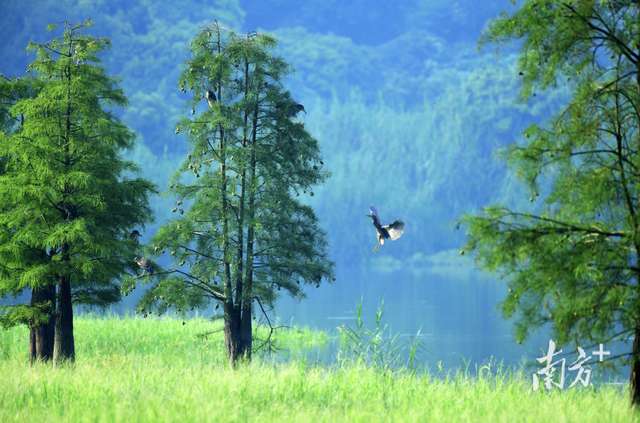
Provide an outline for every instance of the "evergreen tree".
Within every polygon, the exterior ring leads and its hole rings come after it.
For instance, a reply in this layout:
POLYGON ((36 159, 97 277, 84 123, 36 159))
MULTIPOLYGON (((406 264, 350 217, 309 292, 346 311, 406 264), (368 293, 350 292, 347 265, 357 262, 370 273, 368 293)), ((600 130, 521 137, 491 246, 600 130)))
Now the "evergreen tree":
POLYGON ((514 211, 499 205, 487 207, 479 215, 466 215, 460 221, 469 226, 466 249, 472 251, 484 269, 501 272, 509 276, 509 293, 501 307, 506 316, 518 315, 517 338, 520 342, 533 330, 549 322, 558 343, 596 344, 634 337, 633 348, 618 360, 631 365, 630 391, 632 404, 640 404, 640 270, 637 263, 640 246, 640 154, 640 43, 639 4, 633 1, 570 1, 528 0, 512 13, 505 13, 493 22, 481 42, 501 44, 514 40, 522 40, 519 58, 519 72, 523 79, 522 94, 524 100, 542 90, 566 83, 572 88, 572 99, 548 122, 526 128, 524 143, 510 145, 504 153, 510 165, 532 188, 532 202, 536 198, 540 176, 551 175, 552 184, 542 212, 514 211))
POLYGON ((120 300, 119 279, 128 271, 138 269, 134 261, 137 244, 124 235, 134 227, 151 221, 152 213, 148 206, 148 196, 157 191, 151 182, 132 176, 140 170, 121 156, 122 151, 133 149, 135 134, 118 119, 111 108, 127 106, 127 101, 115 78, 108 76, 98 57, 110 44, 107 38, 95 38, 81 33, 92 24, 89 20, 80 24, 65 23, 64 34, 44 44, 29 43, 28 50, 37 51, 37 59, 29 65, 27 72, 38 82, 35 96, 19 99, 9 110, 10 117, 19 119, 21 123, 14 131, 0 134, 0 156, 7 159, 5 171, 0 178, 0 294, 15 294, 26 288, 33 290, 35 298, 30 305, 7 306, 1 319, 5 326, 32 321, 44 324, 55 309, 55 330, 53 352, 54 365, 75 359, 72 304, 105 307, 120 300))
MULTIPOLYGON (((55 284, 53 280, 48 286, 44 286, 38 289, 32 289, 29 307, 23 307, 14 311, 8 320, 4 320, 6 326, 11 326, 10 322, 22 320, 27 321, 30 329, 29 354, 31 364, 37 361, 49 361, 53 356, 55 317, 55 284)), ((21 100, 36 98, 38 89, 42 84, 40 80, 31 77, 23 78, 8 78, 0 75, 0 122, 2 126, 1 130, 3 134, 12 134, 19 133, 24 123, 25 116, 21 114, 12 115, 9 110, 21 100)), ((2 157, 0 161, 0 173, 4 173, 8 158, 2 157)), ((35 255, 39 258, 46 255, 46 251, 38 250, 35 255)), ((16 295, 19 291, 15 291, 20 284, 11 289, 16 295)), ((29 253, 30 249, 26 248, 25 253, 29 253)))
MULTIPOLYGON (((155 280, 140 302, 140 311, 159 315, 172 306, 181 311, 194 307, 206 307, 211 300, 222 305, 227 356, 232 364, 242 357, 250 358, 253 348, 252 319, 261 314, 272 328, 267 312, 273 308, 281 290, 298 299, 305 297, 304 285, 318 286, 322 281, 333 277, 333 264, 327 257, 325 236, 311 207, 303 205, 298 198, 302 194, 314 195, 312 187, 329 177, 321 169, 322 163, 318 143, 304 128, 304 124, 294 122, 291 116, 297 108, 289 93, 283 89, 282 80, 291 70, 283 59, 272 54, 277 42, 274 37, 255 33, 240 35, 222 29, 215 23, 200 32, 190 45, 191 56, 179 81, 181 90, 193 93, 186 105, 190 113, 179 121, 176 133, 185 133, 189 141, 189 156, 173 177, 167 194, 179 198, 175 209, 181 216, 162 227, 152 241, 155 254, 168 250, 173 257, 174 266, 155 280)), ((133 278, 123 290, 130 290, 134 283, 133 278)))

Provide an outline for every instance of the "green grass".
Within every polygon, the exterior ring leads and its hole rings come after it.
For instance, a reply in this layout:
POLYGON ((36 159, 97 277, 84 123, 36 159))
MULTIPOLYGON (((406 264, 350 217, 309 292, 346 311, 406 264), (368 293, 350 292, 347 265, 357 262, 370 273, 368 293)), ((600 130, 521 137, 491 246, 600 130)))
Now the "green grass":
MULTIPOLYGON (((480 377, 460 373, 439 377, 423 372, 413 377, 406 371, 391 372, 365 366, 362 361, 344 360, 333 366, 325 367, 294 358, 287 359, 259 358, 232 371, 227 367, 223 354, 221 333, 203 338, 197 336, 216 326, 202 319, 189 319, 185 325, 178 319, 105 318, 79 317, 75 320, 77 360, 75 367, 56 369, 42 365, 30 366, 27 362, 28 331, 23 327, 0 333, 0 422, 171 422, 240 421, 315 422, 319 421, 354 422, 402 421, 483 422, 545 421, 562 422, 619 422, 640 421, 628 408, 626 390, 611 386, 596 388, 531 392, 531 375, 505 371, 495 366, 486 366, 480 377)), ((329 341, 327 334, 307 330, 279 332, 278 339, 282 346, 290 348, 292 358, 305 346, 320 348, 329 341)))

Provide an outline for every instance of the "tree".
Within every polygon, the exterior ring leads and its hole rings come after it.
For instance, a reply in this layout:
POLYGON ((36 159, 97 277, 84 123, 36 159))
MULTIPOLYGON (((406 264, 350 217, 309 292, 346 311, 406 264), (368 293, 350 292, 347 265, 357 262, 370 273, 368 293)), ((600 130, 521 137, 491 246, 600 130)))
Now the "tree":
MULTIPOLYGON (((290 69, 283 59, 271 53, 277 43, 274 37, 255 33, 240 35, 220 28, 216 22, 200 32, 190 45, 191 55, 179 80, 180 90, 193 93, 186 105, 190 113, 179 121, 176 133, 185 133, 189 140, 189 155, 180 169, 173 175, 168 194, 179 199, 173 211, 182 215, 160 228, 152 243, 155 256, 169 249, 174 265, 172 269, 156 274, 149 289, 141 299, 140 312, 161 314, 173 306, 180 312, 193 307, 205 307, 212 301, 222 305, 226 351, 231 364, 244 357, 250 359, 253 350, 252 319, 261 314, 273 330, 267 311, 272 310, 281 290, 298 299, 305 297, 304 286, 318 286, 322 281, 333 277, 333 264, 328 258, 325 236, 311 207, 302 204, 298 198, 300 194, 314 195, 312 187, 329 177, 323 170, 318 142, 300 124, 289 118, 297 105, 281 84, 290 69)), ((130 279, 122 290, 131 290, 136 279, 130 279)))
POLYGON ((630 393, 632 405, 640 404, 640 309, 638 253, 640 249, 640 154, 640 32, 638 3, 630 1, 534 1, 526 2, 512 14, 504 13, 493 22, 481 42, 501 45, 512 40, 522 40, 519 56, 519 73, 523 77, 522 98, 527 99, 538 91, 568 84, 572 91, 572 99, 547 123, 526 128, 524 143, 509 145, 504 154, 511 168, 532 188, 534 202, 541 184, 540 176, 551 176, 543 209, 517 212, 500 205, 485 208, 477 215, 466 215, 459 220, 468 226, 466 249, 474 253, 482 268, 509 276, 509 294, 501 304, 503 315, 518 317, 516 332, 518 341, 548 322, 558 343, 602 343, 634 336, 633 348, 614 362, 631 365, 630 393))
MULTIPOLYGON (((29 354, 30 362, 43 361, 49 361, 53 356, 55 320, 55 284, 53 280, 49 285, 36 289, 32 289, 31 298, 29 306, 22 309, 23 313, 15 312, 8 321, 27 320, 30 329, 29 354)), ((8 111, 21 100, 35 98, 42 84, 40 80, 31 77, 25 78, 10 78, 0 75, 0 120, 3 134, 14 134, 19 132, 24 124, 24 114, 13 115, 8 111)), ((4 173, 8 158, 4 157, 1 160, 1 173, 4 173)), ((39 257, 46 253, 39 249, 37 256, 39 257)), ((24 252, 29 253, 28 249, 24 252)))
MULTIPOLYGON (((44 44, 29 43, 28 50, 37 51, 37 59, 26 69, 37 83, 36 95, 17 100, 8 113, 21 122, 14 132, 0 134, 0 156, 8 160, 0 180, 0 295, 15 294, 26 288, 34 290, 33 303, 6 306, 1 321, 6 326, 33 321, 42 324, 49 320, 49 315, 55 310, 55 328, 53 352, 54 366, 75 359, 72 304, 94 307, 105 307, 121 300, 119 278, 128 271, 138 269, 134 261, 137 244, 124 237, 133 227, 150 222, 153 215, 148 206, 148 197, 157 190, 148 180, 132 177, 140 170, 133 163, 123 160, 120 153, 133 148, 135 134, 118 119, 111 108, 127 106, 127 100, 114 78, 107 75, 97 56, 111 44, 107 38, 95 38, 81 33, 92 24, 89 20, 80 24, 66 23, 63 35, 44 44)), ((56 24, 47 29, 56 30, 56 24)))

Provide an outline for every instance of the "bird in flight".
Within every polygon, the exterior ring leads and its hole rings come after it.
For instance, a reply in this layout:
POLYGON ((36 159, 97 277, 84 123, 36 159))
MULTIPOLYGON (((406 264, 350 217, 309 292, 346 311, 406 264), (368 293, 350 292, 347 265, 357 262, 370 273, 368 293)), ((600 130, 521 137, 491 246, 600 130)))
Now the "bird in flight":
POLYGON ((375 229, 376 227, 378 243, 373 252, 377 254, 379 247, 384 244, 385 239, 391 238, 394 241, 402 235, 405 229, 405 223, 399 219, 386 226, 382 226, 380 216, 378 210, 371 204, 370 209, 371 214, 366 216, 371 218, 375 229))

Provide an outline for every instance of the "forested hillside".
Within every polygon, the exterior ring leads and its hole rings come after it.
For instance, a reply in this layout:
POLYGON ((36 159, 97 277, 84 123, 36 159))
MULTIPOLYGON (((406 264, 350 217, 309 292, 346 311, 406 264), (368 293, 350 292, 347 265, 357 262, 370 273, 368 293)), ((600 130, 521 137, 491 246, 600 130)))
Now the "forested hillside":
MULTIPOLYGON (((131 105, 121 116, 139 135, 139 144, 134 157, 147 176, 164 188, 170 174, 187 153, 185 137, 175 134, 175 126, 187 97, 178 89, 177 78, 188 53, 188 42, 200 28, 214 20, 241 33, 253 30, 272 32, 279 38, 279 53, 298 70, 287 84, 296 100, 304 104, 308 114, 302 117, 308 130, 320 141, 326 167, 334 176, 310 198, 329 234, 332 254, 340 266, 370 261, 376 235, 367 215, 369 204, 377 205, 385 224, 399 217, 407 222, 407 230, 400 240, 382 248, 376 259, 386 256, 402 262, 417 261, 445 249, 458 248, 461 240, 447 224, 460 215, 494 201, 529 203, 530 194, 507 173, 505 164, 495 159, 495 149, 520 137, 526 125, 550 115, 564 99, 561 92, 549 97, 539 93, 536 102, 513 107, 518 95, 519 79, 512 60, 503 54, 498 63, 492 51, 478 52, 476 42, 489 19, 511 4, 505 0, 439 2, 412 0, 396 6, 384 1, 306 1, 217 0, 212 2, 160 1, 125 2, 121 1, 36 0, 26 7, 10 1, 2 5, 0 36, 3 40, 0 73, 11 77, 24 76, 29 57, 24 50, 30 39, 41 42, 47 39, 46 24, 64 21, 79 22, 91 16, 91 35, 110 37, 113 51, 104 61, 109 73, 119 75, 131 105)), ((171 217, 171 199, 154 200, 158 222, 171 217)), ((142 240, 150 239, 152 227, 142 240)))

